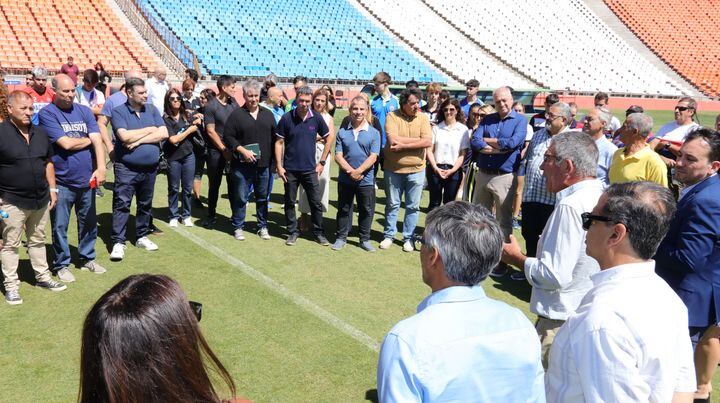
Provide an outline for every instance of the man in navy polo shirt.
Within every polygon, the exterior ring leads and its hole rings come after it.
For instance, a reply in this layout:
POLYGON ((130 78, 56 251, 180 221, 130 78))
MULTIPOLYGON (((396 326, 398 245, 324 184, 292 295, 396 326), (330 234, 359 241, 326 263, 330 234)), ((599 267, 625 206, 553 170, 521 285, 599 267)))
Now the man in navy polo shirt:
POLYGON ((158 246, 148 238, 153 194, 160 153, 159 142, 168 138, 168 133, 160 112, 151 104, 146 105, 147 93, 144 81, 138 78, 130 78, 125 85, 125 91, 128 98, 126 103, 116 107, 112 112, 111 122, 115 139, 115 162, 114 166, 115 180, 113 199, 112 233, 111 238, 114 243, 110 258, 115 261, 123 260, 126 237, 126 228, 133 196, 136 196, 137 207, 136 214, 136 246, 149 251, 157 250, 158 246))
POLYGON ((106 173, 103 143, 92 110, 86 106, 73 103, 76 92, 76 88, 71 78, 64 74, 58 74, 52 81, 52 86, 56 94, 54 102, 41 110, 39 114, 40 126, 44 128, 53 144, 54 152, 52 159, 55 168, 56 186, 58 190, 58 201, 50 215, 52 228, 53 248, 55 255, 51 271, 63 282, 72 282, 76 279, 69 269, 71 258, 67 235, 72 206, 75 206, 78 224, 78 252, 82 262, 80 268, 100 275, 106 271, 102 266, 95 262, 95 245, 97 237, 97 224, 95 202, 95 188, 104 182, 106 173))
MULTIPOLYGON (((474 158, 479 171, 476 176, 473 203, 480 204, 495 213, 507 243, 512 232, 512 208, 517 185, 514 173, 519 169, 521 151, 524 146, 527 131, 528 121, 524 116, 515 112, 512 107, 514 101, 511 90, 507 87, 500 87, 494 91, 493 98, 497 112, 486 116, 480 125, 472 135, 471 146, 474 158)), ((504 275, 508 268, 502 264, 489 275, 496 277, 504 275)))
POLYGON ((340 168, 338 179, 338 187, 337 238, 332 247, 333 250, 340 250, 345 246, 348 234, 352 226, 353 204, 353 199, 357 198, 359 214, 359 227, 360 247, 369 252, 374 252, 375 248, 370 244, 370 233, 375 205, 374 171, 373 166, 380 152, 380 133, 370 125, 367 119, 370 107, 364 97, 357 96, 350 102, 350 112, 351 120, 349 126, 340 128, 336 139, 335 158, 340 168))
POLYGON ((308 86, 298 88, 295 99, 297 107, 284 115, 278 124, 276 136, 275 151, 278 176, 283 180, 285 188, 285 202, 284 206, 289 235, 286 244, 290 246, 295 244, 299 235, 297 224, 295 204, 297 197, 298 185, 302 186, 307 194, 311 210, 311 218, 314 234, 318 243, 325 246, 330 244, 324 236, 322 209, 319 182, 319 176, 323 170, 331 147, 326 146, 320 160, 316 165, 315 159, 316 141, 318 135, 324 139, 329 135, 329 129, 321 115, 312 113, 310 106, 313 92, 308 86))

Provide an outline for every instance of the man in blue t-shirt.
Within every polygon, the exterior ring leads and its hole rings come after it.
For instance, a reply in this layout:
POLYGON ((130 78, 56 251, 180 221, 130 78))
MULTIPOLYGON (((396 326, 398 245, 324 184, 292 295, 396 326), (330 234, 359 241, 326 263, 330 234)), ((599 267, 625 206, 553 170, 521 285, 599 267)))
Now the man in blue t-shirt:
POLYGON ((478 98, 477 93, 479 89, 479 81, 475 79, 471 79, 466 82, 466 97, 460 101, 460 106, 462 110, 465 117, 468 117, 470 107, 475 104, 477 104, 481 106, 485 104, 478 98))
POLYGON ((110 257, 112 261, 123 260, 126 237, 126 226, 129 218, 132 199, 136 195, 137 208, 136 215, 136 246, 149 251, 157 250, 158 246, 148 238, 155 181, 160 154, 159 142, 168 138, 168 132, 160 112, 151 104, 146 105, 147 93, 143 79, 132 78, 126 81, 125 90, 128 102, 113 108, 111 122, 114 135, 115 161, 114 167, 115 181, 113 196, 112 239, 114 245, 110 257))
POLYGON ((95 247, 97 236, 97 224, 95 202, 95 188, 104 183, 106 171, 103 145, 97 124, 91 109, 85 106, 73 103, 76 92, 76 88, 71 78, 64 74, 59 74, 52 79, 52 86, 56 94, 54 101, 39 112, 39 123, 46 131, 54 149, 53 162, 55 170, 56 185, 58 196, 57 204, 50 214, 52 229, 53 248, 55 256, 51 270, 62 281, 66 283, 76 281, 69 268, 71 258, 67 234, 72 209, 74 205, 78 223, 78 253, 81 260, 80 268, 98 274, 105 273, 105 269, 95 261, 96 256, 95 247))
POLYGON ((326 146, 321 156, 320 161, 316 163, 316 140, 319 135, 323 140, 329 136, 329 128, 320 114, 313 113, 310 107, 313 92, 309 87, 305 86, 298 89, 296 95, 296 100, 297 107, 284 115, 278 124, 276 136, 277 140, 274 148, 278 176, 283 180, 285 189, 284 206, 289 235, 285 244, 291 246, 295 244, 299 235, 295 207, 299 184, 305 190, 311 210, 311 218, 314 234, 318 243, 325 246, 329 244, 324 234, 321 198, 319 183, 319 176, 323 171, 331 147, 326 146))
POLYGON ((340 168, 338 179, 338 187, 337 238, 332 247, 333 250, 340 250, 345 246, 348 234, 352 226, 353 204, 353 199, 357 198, 359 214, 359 229, 360 247, 369 252, 374 252, 375 248, 370 244, 370 234, 375 204, 374 170, 372 168, 380 152, 380 133, 369 124, 367 118, 369 111, 369 106, 365 98, 358 96, 353 99, 350 104, 350 111, 351 121, 347 127, 341 127, 337 135, 335 151, 335 158, 340 168))
POLYGON ((397 97, 390 92, 389 87, 391 80, 391 78, 387 72, 379 72, 374 76, 373 81, 375 89, 375 95, 372 99, 370 106, 373 114, 378 120, 382 128, 381 139, 381 149, 384 148, 386 140, 385 122, 388 115, 399 108, 399 102, 397 97))

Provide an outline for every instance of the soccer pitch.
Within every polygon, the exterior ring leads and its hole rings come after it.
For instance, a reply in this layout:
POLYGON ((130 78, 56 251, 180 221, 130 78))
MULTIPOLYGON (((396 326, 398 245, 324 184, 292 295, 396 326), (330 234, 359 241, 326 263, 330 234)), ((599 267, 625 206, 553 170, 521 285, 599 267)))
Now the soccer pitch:
MULTIPOLYGON (((222 196, 218 204, 219 224, 211 231, 201 227, 170 229, 167 225, 167 184, 165 176, 158 176, 154 204, 155 221, 166 233, 152 238, 161 248, 155 252, 142 251, 129 244, 124 261, 117 263, 108 261, 112 192, 97 200, 100 238, 97 243, 98 261, 109 270, 103 276, 73 270, 77 278, 63 293, 52 293, 32 287, 33 275, 25 251, 21 252, 21 293, 25 302, 19 306, 0 305, 0 326, 4 339, 0 355, 1 401, 33 401, 64 402, 77 400, 81 327, 86 313, 99 296, 120 280, 131 274, 149 272, 169 275, 181 284, 190 299, 204 303, 201 328, 209 343, 235 380, 239 395, 258 401, 362 401, 373 398, 376 386, 375 373, 379 346, 385 333, 398 321, 413 314, 417 305, 430 290, 421 281, 418 252, 403 253, 398 242, 390 250, 367 253, 358 248, 356 228, 351 232, 348 245, 340 252, 318 245, 308 233, 293 247, 284 246, 284 220, 282 210, 282 182, 276 179, 269 216, 270 241, 263 241, 254 234, 254 203, 248 206, 247 241, 238 242, 232 236, 227 195, 222 196)), ((519 308, 534 320, 528 309, 530 290, 528 283, 511 281, 508 276, 496 281, 489 278, 482 283, 489 296, 519 308)), ((325 215, 325 229, 329 239, 334 242, 336 205, 337 165, 333 163, 329 210, 325 215)), ((382 238, 385 197, 383 189, 378 191, 372 235, 374 245, 382 238)), ((651 111, 656 121, 655 130, 672 118, 672 111, 651 111)), ((69 237, 73 253, 77 240, 74 217, 69 237)), ((714 114, 701 114, 701 124, 714 125, 714 114)), ((193 218, 204 218, 205 209, 194 209, 193 218)), ((335 120, 337 126, 347 112, 339 110, 335 120)), ((423 230, 425 211, 420 216, 418 232, 423 230)), ((426 191, 421 206, 427 207, 426 191)), ((227 193, 224 182, 220 194, 227 193)))

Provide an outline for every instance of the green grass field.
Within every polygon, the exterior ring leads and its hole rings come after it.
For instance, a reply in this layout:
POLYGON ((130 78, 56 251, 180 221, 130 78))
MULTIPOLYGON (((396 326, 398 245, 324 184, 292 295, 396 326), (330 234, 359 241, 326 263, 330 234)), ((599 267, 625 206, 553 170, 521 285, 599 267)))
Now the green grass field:
MULTIPOLYGON (((269 217, 272 240, 263 241, 253 234, 254 204, 248 207, 247 241, 239 242, 232 238, 227 196, 221 198, 218 208, 220 219, 215 230, 207 230, 200 227, 172 230, 165 224, 167 217, 166 177, 159 176, 156 188, 154 217, 166 234, 154 238, 161 250, 147 253, 129 245, 123 263, 111 263, 108 258, 112 192, 97 201, 101 239, 97 242, 98 260, 109 269, 103 276, 74 270, 77 280, 63 293, 49 293, 32 287, 33 277, 26 254, 21 252, 21 290, 25 304, 14 307, 0 303, 0 325, 4 344, 0 352, 0 401, 27 402, 35 401, 62 402, 76 400, 78 390, 80 338, 82 322, 88 310, 101 294, 127 275, 146 272, 167 274, 179 281, 190 298, 205 305, 201 327, 210 344, 236 381, 239 394, 257 401, 363 401, 374 396, 378 348, 385 333, 398 321, 413 314, 417 305, 430 291, 421 281, 417 252, 403 253, 397 243, 391 250, 369 254, 356 247, 357 234, 351 231, 350 243, 343 251, 335 252, 304 237, 295 247, 284 246, 284 220, 280 206, 283 185, 276 180, 269 217)), ((528 310, 529 285, 505 277, 499 281, 488 279, 483 283, 488 295, 522 309, 533 320, 528 310)), ((331 183, 330 210, 325 216, 326 234, 334 242, 336 204, 336 183, 331 183)), ((372 236, 375 242, 381 241, 385 196, 380 189, 372 236)), ((651 112, 659 123, 672 119, 672 112, 651 112)), ((71 229, 70 244, 77 245, 76 231, 71 229)), ((714 121, 714 116, 700 115, 704 124, 714 121)), ((205 210, 194 210, 193 217, 202 218, 205 210)), ((342 110, 336 117, 336 123, 345 115, 342 110)), ((422 231, 424 212, 418 224, 422 231)), ((428 205, 426 193, 422 206, 428 205)))

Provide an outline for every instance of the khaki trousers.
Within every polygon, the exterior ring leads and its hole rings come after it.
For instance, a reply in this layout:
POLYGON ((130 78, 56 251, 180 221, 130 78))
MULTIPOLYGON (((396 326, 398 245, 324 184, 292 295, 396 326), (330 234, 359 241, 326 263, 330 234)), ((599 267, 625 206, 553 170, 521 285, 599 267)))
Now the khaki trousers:
POLYGON ((549 355, 551 346, 558 331, 565 321, 561 320, 556 320, 538 316, 535 326, 541 342, 541 353, 542 365, 546 371, 548 367, 549 355))
POLYGON ((3 245, 0 254, 0 259, 2 263, 2 271, 4 278, 4 286, 6 291, 18 291, 20 282, 17 273, 19 262, 19 251, 23 229, 25 231, 28 242, 28 252, 31 264, 38 282, 47 281, 51 279, 46 253, 45 242, 45 228, 50 215, 47 206, 38 210, 25 210, 4 202, 0 202, 0 208, 10 215, 4 222, 4 226, 2 231, 3 245))
POLYGON ((486 207, 489 211, 494 212, 496 218, 500 226, 506 241, 513 230, 512 225, 513 203, 517 185, 516 176, 512 173, 493 175, 478 171, 475 176, 475 184, 472 202, 486 207))

